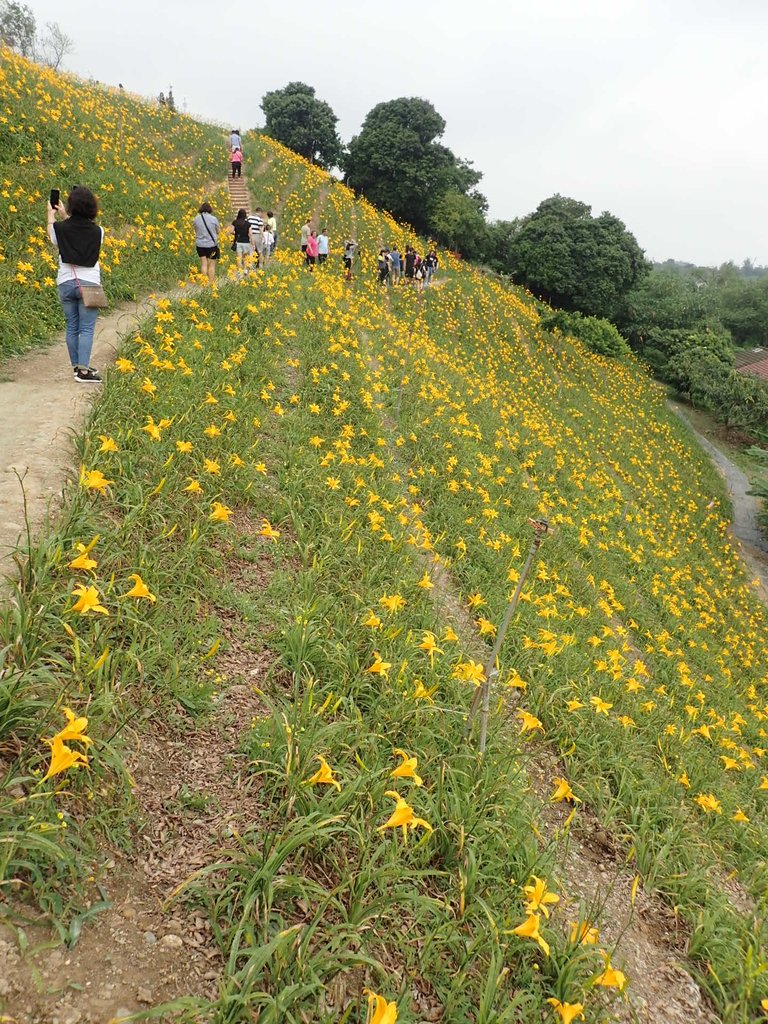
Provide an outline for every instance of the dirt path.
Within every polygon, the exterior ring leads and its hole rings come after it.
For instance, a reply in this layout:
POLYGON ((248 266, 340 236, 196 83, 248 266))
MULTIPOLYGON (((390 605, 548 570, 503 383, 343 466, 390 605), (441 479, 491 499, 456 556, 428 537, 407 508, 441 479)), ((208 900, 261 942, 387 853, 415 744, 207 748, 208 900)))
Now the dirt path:
MULTIPOLYGON (((0 418, 0 574, 12 571, 11 555, 20 536, 25 532, 24 503, 25 494, 30 529, 34 532, 44 521, 52 500, 59 496, 64 485, 76 470, 72 457, 72 437, 86 418, 93 400, 100 390, 98 385, 75 384, 69 364, 63 333, 59 333, 50 346, 10 360, 0 366, 0 408, 8 412, 0 418)), ((113 362, 121 337, 130 331, 154 307, 157 297, 150 296, 132 305, 123 305, 98 318, 95 336, 93 363, 100 368, 113 362)))
POLYGON ((768 602, 768 542, 760 529, 758 516, 762 506, 761 500, 751 494, 751 484, 745 473, 706 437, 695 428, 680 405, 670 400, 667 404, 670 409, 688 428, 711 459, 726 484, 733 511, 731 534, 739 543, 739 551, 751 574, 760 581, 760 592, 763 600, 768 602))

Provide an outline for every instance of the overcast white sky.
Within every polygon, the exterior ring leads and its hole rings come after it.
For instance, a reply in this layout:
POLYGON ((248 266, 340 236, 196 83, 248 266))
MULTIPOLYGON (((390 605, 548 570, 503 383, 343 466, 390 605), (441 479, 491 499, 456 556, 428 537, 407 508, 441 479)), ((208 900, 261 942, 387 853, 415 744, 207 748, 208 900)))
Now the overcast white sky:
POLYGON ((310 0, 129 0, 28 0, 40 24, 57 19, 77 43, 67 68, 148 95, 172 85, 178 102, 199 115, 245 128, 263 124, 259 103, 263 93, 297 79, 312 84, 338 115, 341 138, 348 142, 373 104, 402 95, 429 98, 448 123, 443 142, 480 168, 492 218, 510 218, 528 213, 555 191, 591 204, 594 214, 607 209, 623 219, 650 257, 683 259, 706 264, 749 258, 768 265, 768 138, 765 107, 768 96, 768 0, 310 0))

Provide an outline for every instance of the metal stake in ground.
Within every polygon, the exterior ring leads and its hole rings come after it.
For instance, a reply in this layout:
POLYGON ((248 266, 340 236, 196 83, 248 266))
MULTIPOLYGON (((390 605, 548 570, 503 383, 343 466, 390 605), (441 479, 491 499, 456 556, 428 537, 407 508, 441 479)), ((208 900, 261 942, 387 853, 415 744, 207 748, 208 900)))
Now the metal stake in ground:
POLYGON ((530 519, 529 522, 533 529, 534 533, 528 555, 514 592, 497 633, 495 643, 485 667, 485 680, 476 690, 468 716, 467 731, 471 729, 472 722, 479 706, 482 701, 482 706, 479 745, 479 750, 482 756, 486 747, 490 702, 490 693, 493 680, 498 673, 496 662, 502 646, 506 632, 516 610, 523 587, 531 568, 535 555, 549 531, 549 524, 547 519, 530 519))

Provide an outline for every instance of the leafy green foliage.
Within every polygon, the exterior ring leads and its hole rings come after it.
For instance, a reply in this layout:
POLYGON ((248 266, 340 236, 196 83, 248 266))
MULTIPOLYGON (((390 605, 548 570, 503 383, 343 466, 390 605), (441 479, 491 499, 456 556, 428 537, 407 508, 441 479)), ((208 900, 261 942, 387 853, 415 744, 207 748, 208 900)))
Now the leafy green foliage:
POLYGON ((482 214, 473 198, 455 191, 450 191, 443 194, 434 204, 430 217, 430 232, 454 250, 471 259, 482 258, 487 250, 489 232, 482 214))
POLYGON ((338 119, 328 103, 317 98, 314 88, 301 82, 292 82, 281 89, 267 92, 260 103, 265 116, 265 133, 312 162, 327 168, 335 166, 340 163, 342 148, 336 128, 338 119))
POLYGON ((30 6, 9 0, 3 0, 0 4, 0 43, 17 50, 22 56, 30 57, 34 54, 36 34, 36 20, 30 6))
MULTIPOLYGON (((450 150, 438 141, 445 129, 445 121, 427 100, 405 97, 378 104, 368 113, 359 134, 351 140, 344 162, 347 183, 371 202, 384 208, 397 218, 410 222, 419 231, 429 231, 432 227, 430 213, 441 198, 448 192, 467 195, 482 177, 468 162, 458 160, 450 150)), ((441 225, 453 230, 456 215, 443 210, 438 216, 441 225)), ((483 212, 485 200, 474 192, 476 208, 483 212)), ((455 208, 455 201, 450 200, 449 207, 455 208)))
POLYGON ((542 326, 550 330, 560 330, 563 334, 572 335, 584 343, 593 353, 613 357, 620 357, 629 354, 629 346, 616 327, 609 321, 595 317, 584 316, 579 313, 568 313, 560 309, 542 319, 542 326))
POLYGON ((693 404, 714 414, 729 427, 737 428, 753 434, 768 429, 768 387, 762 380, 739 373, 713 349, 692 344, 681 349, 670 359, 665 371, 668 381, 693 404))
POLYGON ((620 309, 622 299, 650 268, 635 239, 619 219, 607 212, 593 218, 589 205, 556 194, 541 203, 516 236, 511 246, 512 270, 515 279, 541 298, 557 306, 595 316, 614 319, 620 309))

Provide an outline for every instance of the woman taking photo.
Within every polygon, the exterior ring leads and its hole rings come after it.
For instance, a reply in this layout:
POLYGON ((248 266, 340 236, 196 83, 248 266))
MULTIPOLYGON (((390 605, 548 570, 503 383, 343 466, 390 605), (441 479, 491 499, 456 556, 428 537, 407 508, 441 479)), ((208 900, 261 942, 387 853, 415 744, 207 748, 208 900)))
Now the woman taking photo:
POLYGON ((201 261, 201 274, 207 277, 210 283, 214 283, 216 271, 216 262, 219 258, 220 252, 218 241, 220 228, 219 219, 213 215, 212 208, 208 202, 203 202, 194 220, 196 249, 201 261))
POLYGON ((95 327, 98 314, 98 306, 85 304, 83 291, 84 287, 89 303, 93 301, 88 295, 95 296, 97 290, 102 299, 99 257, 104 235, 103 229, 95 223, 98 212, 98 202, 92 191, 84 186, 72 186, 65 207, 60 201, 55 209, 48 205, 48 235, 51 242, 59 250, 59 267, 56 282, 66 324, 66 343, 76 383, 99 383, 101 378, 97 370, 90 366, 95 327))

